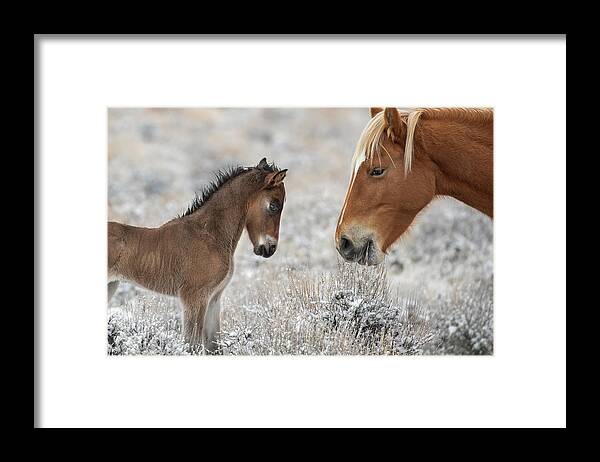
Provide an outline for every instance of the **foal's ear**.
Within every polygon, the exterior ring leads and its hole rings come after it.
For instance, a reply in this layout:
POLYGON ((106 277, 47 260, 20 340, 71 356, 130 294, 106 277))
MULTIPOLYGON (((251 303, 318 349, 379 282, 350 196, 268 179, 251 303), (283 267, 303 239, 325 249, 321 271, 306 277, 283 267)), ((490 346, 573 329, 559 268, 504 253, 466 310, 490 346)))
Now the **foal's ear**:
POLYGON ((372 119, 376 114, 377 114, 383 110, 383 108, 379 107, 371 107, 370 110, 370 115, 372 119))
POLYGON ((261 169, 265 169, 268 165, 266 157, 265 157, 260 160, 261 161, 257 164, 256 168, 261 169))
POLYGON ((396 141, 400 139, 404 130, 404 126, 402 121, 400 117, 399 111, 395 108, 385 108, 384 114, 385 124, 388 134, 392 136, 392 141, 396 141))
POLYGON ((265 188, 272 188, 277 186, 282 183, 286 176, 287 170, 288 169, 286 169, 274 172, 268 174, 265 179, 265 188))

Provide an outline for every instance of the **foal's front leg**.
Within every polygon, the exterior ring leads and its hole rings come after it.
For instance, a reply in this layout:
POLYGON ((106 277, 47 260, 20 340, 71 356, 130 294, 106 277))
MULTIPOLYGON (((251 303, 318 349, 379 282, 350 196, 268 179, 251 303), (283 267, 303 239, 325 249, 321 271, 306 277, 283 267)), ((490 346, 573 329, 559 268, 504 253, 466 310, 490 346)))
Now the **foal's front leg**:
POLYGON ((220 326, 221 310, 220 298, 223 290, 221 290, 212 296, 208 305, 204 321, 203 340, 204 345, 207 350, 213 352, 217 351, 219 348, 217 341, 218 334, 221 330, 220 326))
POLYGON ((117 289, 119 285, 119 280, 116 280, 108 282, 107 289, 107 295, 108 301, 109 303, 111 299, 117 289))
POLYGON ((208 303, 210 298, 208 292, 201 290, 182 290, 180 293, 180 298, 182 305, 182 320, 184 340, 192 346, 197 346, 202 345, 204 320, 208 303))

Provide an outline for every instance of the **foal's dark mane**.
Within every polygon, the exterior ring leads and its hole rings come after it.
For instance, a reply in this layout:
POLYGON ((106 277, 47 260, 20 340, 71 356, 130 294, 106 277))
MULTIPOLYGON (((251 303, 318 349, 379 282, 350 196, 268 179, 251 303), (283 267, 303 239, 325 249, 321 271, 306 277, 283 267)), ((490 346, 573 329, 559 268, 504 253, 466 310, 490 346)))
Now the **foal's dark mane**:
MULTIPOLYGON (((184 213, 177 217, 180 218, 190 215, 202 207, 210 198, 218 190, 229 181, 245 172, 258 167, 245 167, 237 165, 239 166, 231 166, 214 172, 213 178, 208 185, 204 186, 200 192, 195 194, 196 195, 192 202, 184 213)), ((274 172, 280 170, 272 163, 260 168, 266 172, 274 172)))

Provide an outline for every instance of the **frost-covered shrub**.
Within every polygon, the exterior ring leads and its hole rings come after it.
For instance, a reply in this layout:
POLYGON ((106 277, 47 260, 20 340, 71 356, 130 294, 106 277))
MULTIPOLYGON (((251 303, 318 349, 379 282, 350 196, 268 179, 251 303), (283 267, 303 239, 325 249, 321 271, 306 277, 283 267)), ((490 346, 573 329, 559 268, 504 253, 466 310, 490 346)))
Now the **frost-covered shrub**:
POLYGON ((132 300, 119 310, 114 310, 109 314, 108 323, 108 355, 181 355, 190 354, 190 347, 183 342, 179 312, 170 305, 158 297, 144 297, 132 300))
POLYGON ((433 313, 431 320, 433 326, 438 332, 434 350, 429 352, 434 354, 475 355, 486 355, 493 354, 493 289, 491 281, 471 283, 461 286, 450 296, 442 300, 437 308, 433 313))
POLYGON ((226 354, 420 354, 424 345, 435 337, 423 315, 423 310, 411 299, 396 299, 389 294, 384 267, 366 268, 348 264, 341 264, 338 271, 314 276, 306 272, 289 271, 279 282, 263 282, 263 286, 249 297, 247 306, 241 307, 231 314, 231 319, 223 329, 221 343, 226 354))
MULTIPOLYGON (((493 354, 492 281, 460 285, 451 295, 429 302, 390 292, 385 267, 367 268, 341 262, 337 271, 314 274, 304 270, 289 270, 283 273, 268 273, 237 298, 225 300, 220 341, 224 355, 282 355, 289 354, 358 355, 402 355, 435 354, 472 355, 493 354)), ((108 323, 108 353, 112 355, 130 355, 143 354, 174 355, 205 354, 201 348, 191 349, 182 340, 179 307, 174 300, 141 293, 120 308, 112 310, 108 323)))

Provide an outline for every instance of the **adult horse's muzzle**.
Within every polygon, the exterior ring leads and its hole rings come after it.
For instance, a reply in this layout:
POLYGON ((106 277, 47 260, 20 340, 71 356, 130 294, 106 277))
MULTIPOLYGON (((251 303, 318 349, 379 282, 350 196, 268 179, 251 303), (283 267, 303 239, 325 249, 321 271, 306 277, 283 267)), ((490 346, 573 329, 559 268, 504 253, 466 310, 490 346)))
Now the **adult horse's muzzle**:
POLYGON ((360 264, 369 266, 381 263, 384 255, 373 238, 369 237, 358 241, 353 241, 348 235, 341 235, 337 244, 337 250, 344 259, 350 262, 356 262, 360 264))

